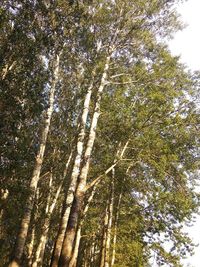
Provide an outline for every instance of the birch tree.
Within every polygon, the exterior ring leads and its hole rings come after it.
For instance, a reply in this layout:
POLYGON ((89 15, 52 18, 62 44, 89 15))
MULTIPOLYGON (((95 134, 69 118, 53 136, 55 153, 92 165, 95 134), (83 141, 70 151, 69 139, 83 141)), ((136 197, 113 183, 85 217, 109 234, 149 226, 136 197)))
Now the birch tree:
POLYGON ((148 266, 150 257, 153 252, 158 265, 179 266, 181 258, 192 251, 192 243, 188 236, 182 232, 183 225, 193 219, 193 214, 198 211, 199 197, 195 190, 197 179, 196 171, 199 167, 199 111, 197 103, 199 84, 199 73, 189 73, 180 63, 178 58, 171 56, 165 40, 181 27, 174 6, 178 1, 109 1, 23 1, 4 0, 0 9, 2 17, 0 34, 1 46, 0 76, 2 85, 0 105, 1 112, 0 135, 2 152, 1 159, 2 174, 1 185, 1 198, 3 202, 1 206, 0 253, 2 264, 6 266, 15 240, 17 240, 12 267, 16 261, 16 266, 97 266, 148 266), (170 242, 171 251, 166 251, 163 242, 170 242), (49 177, 52 173, 53 180, 49 185, 49 177), (21 230, 17 228, 22 217, 21 230), (37 199, 34 196, 37 189, 39 193, 37 199), (22 236, 17 237, 18 229, 22 236))

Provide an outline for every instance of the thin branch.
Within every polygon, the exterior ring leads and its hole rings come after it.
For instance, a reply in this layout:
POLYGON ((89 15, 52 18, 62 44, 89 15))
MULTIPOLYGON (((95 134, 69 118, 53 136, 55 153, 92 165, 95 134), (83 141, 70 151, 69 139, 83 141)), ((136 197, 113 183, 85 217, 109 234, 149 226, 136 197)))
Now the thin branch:
MULTIPOLYGON (((104 173, 100 175, 85 187, 85 191, 86 191, 95 185, 97 185, 101 180, 104 176, 105 175, 109 173, 123 158, 125 152, 127 148, 130 141, 130 137, 124 146, 122 150, 120 156, 119 154, 119 159, 115 159, 113 164, 107 169, 106 168, 106 172, 105 170, 104 173)), ((119 151, 118 149, 116 156, 117 157, 118 157, 119 151)))
POLYGON ((107 81, 107 84, 122 85, 129 84, 137 83, 139 81, 135 81, 121 82, 117 82, 107 81))
POLYGON ((104 176, 105 175, 109 173, 118 163, 120 160, 118 160, 108 168, 104 173, 100 175, 85 187, 85 191, 86 191, 92 187, 98 184, 104 176))
POLYGON ((117 74, 110 77, 110 78, 114 78, 122 76, 130 76, 130 74, 124 73, 119 73, 121 74, 117 74))

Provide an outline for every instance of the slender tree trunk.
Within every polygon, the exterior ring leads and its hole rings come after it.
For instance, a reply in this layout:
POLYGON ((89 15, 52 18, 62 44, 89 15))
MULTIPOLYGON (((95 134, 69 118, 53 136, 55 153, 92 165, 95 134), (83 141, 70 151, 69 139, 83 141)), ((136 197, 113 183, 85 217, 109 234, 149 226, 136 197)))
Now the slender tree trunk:
MULTIPOLYGON (((54 198, 50 206, 51 194, 51 190, 50 191, 49 196, 47 201, 46 210, 46 216, 43 227, 42 228, 42 233, 38 246, 36 250, 35 259, 32 265, 32 267, 35 267, 42 266, 42 265, 44 254, 47 238, 49 230, 51 216, 53 212, 62 187, 62 183, 61 183, 58 188, 54 198)), ((49 188, 51 189, 52 183, 52 179, 50 177, 50 183, 49 188)))
POLYGON ((33 252, 34 245, 35 239, 35 225, 34 225, 31 232, 31 239, 29 244, 28 245, 28 267, 31 267, 32 266, 33 252))
POLYGON ((105 251, 105 262, 104 266, 107 267, 109 267, 110 263, 110 253, 111 237, 112 223, 113 217, 113 213, 114 195, 114 182, 115 170, 113 167, 112 171, 112 175, 111 186, 110 196, 108 212, 109 217, 108 222, 106 238, 105 251))
POLYGON ((38 213, 38 205, 37 205, 39 197, 39 188, 37 188, 35 199, 34 208, 34 215, 32 220, 33 222, 33 224, 30 235, 31 235, 30 241, 27 245, 27 251, 28 253, 27 252, 28 266, 30 267, 32 266, 33 258, 33 254, 35 241, 36 235, 36 217, 38 213))
POLYGON ((70 263, 69 262, 69 267, 75 267, 77 262, 79 247, 80 242, 81 238, 81 231, 82 225, 79 225, 77 230, 75 243, 72 257, 70 263))
POLYGON ((106 248, 107 230, 109 217, 108 209, 108 205, 107 203, 106 210, 104 220, 104 224, 103 231, 102 240, 101 251, 100 260, 99 267, 104 267, 105 265, 106 248))
POLYGON ((112 257, 111 260, 111 267, 114 265, 115 261, 116 250, 117 234, 117 228, 119 216, 120 207, 121 203, 122 195, 122 191, 119 196, 118 202, 117 204, 117 208, 115 218, 114 226, 113 241, 112 257))
MULTIPOLYGON (((113 170, 117 164, 123 157, 127 148, 129 141, 130 140, 128 140, 123 147, 120 154, 120 147, 118 150, 116 154, 116 159, 115 159, 113 164, 104 172, 104 175, 108 174, 110 171, 114 171, 113 170)), ((101 175, 99 176, 89 184, 90 185, 86 187, 87 190, 93 187, 93 189, 89 199, 88 200, 89 204, 91 201, 95 192, 97 186, 101 181, 101 177, 102 179, 103 175, 101 175), (91 200, 90 199, 91 197, 91 200)), ((72 255, 72 257, 69 264, 75 264, 74 261, 75 257, 76 259, 78 255, 74 255, 77 253, 78 253, 77 247, 79 246, 80 240, 78 242, 79 235, 79 233, 76 237, 74 245, 74 249, 72 255)), ((84 216, 86 215, 89 205, 87 205, 86 206, 83 212, 84 216)), ((77 232, 80 231, 78 225, 77 232)), ((72 266, 74 265, 69 265, 72 266)), ((80 221, 82 221, 81 219, 80 221)))
POLYGON ((85 251, 84 263, 84 267, 88 267, 89 265, 89 251, 88 246, 85 251))
POLYGON ((31 179, 29 191, 29 195, 26 203, 24 216, 23 217, 21 223, 20 229, 17 238, 12 259, 9 265, 9 267, 16 267, 20 266, 20 261, 22 257, 27 236, 30 223, 31 215, 33 209, 35 196, 40 175, 41 169, 43 162, 44 155, 46 144, 48 134, 50 126, 51 118, 52 117, 54 100, 55 90, 56 85, 59 78, 59 67, 60 55, 57 55, 54 64, 54 70, 52 82, 50 91, 49 100, 49 107, 48 107, 44 126, 41 137, 39 149, 36 158, 35 165, 31 179))
POLYGON ((89 208, 89 206, 93 199, 94 195, 96 191, 97 183, 93 188, 91 193, 88 199, 82 214, 82 217, 79 222, 77 230, 76 235, 75 243, 71 260, 70 259, 69 267, 75 267, 77 263, 78 254, 79 250, 79 248, 81 237, 81 232, 83 223, 86 215, 89 208))
POLYGON ((91 246, 91 266, 94 266, 95 260, 95 240, 93 240, 91 246))
POLYGON ((85 192, 85 189, 89 167, 90 159, 96 135, 96 129, 98 121, 100 114, 100 106, 102 95, 103 90, 107 82, 106 80, 109 67, 110 57, 109 55, 106 59, 106 61, 100 85, 97 93, 97 97, 95 105, 95 109, 93 115, 87 144, 85 154, 84 152, 83 166, 80 174, 78 183, 71 208, 69 218, 62 249, 61 254, 59 261, 59 267, 68 267, 71 258, 76 234, 76 230, 78 221, 78 217, 80 213, 82 206, 84 196, 85 192))
MULTIPOLYGON (((85 98, 82 115, 81 117, 80 130, 78 137, 77 146, 77 152, 75 158, 74 165, 72 171, 70 184, 66 197, 64 205, 64 211, 58 233, 54 248, 53 254, 52 256, 51 267, 57 267, 62 247, 66 229, 70 212, 71 206, 72 204, 77 183, 77 179, 80 172, 80 168, 83 151, 84 142, 85 134, 85 129, 88 116, 91 97, 93 86, 93 81, 92 81, 89 87, 86 95, 85 98)), ((94 72, 93 75, 95 74, 94 72)))
POLYGON ((3 190, 3 188, 0 192, 1 195, 0 200, 1 200, 0 207, 0 240, 3 236, 3 232, 4 233, 2 222, 3 220, 4 210, 6 206, 6 202, 9 195, 9 191, 7 189, 3 190))
POLYGON ((53 177, 52 172, 50 172, 49 181, 49 192, 46 205, 45 214, 45 220, 42 228, 42 232, 39 243, 36 250, 34 262, 33 261, 32 267, 37 267, 41 257, 41 253, 43 246, 46 241, 46 237, 48 229, 49 219, 47 215, 49 213, 49 209, 51 197, 52 187, 52 181, 53 177))

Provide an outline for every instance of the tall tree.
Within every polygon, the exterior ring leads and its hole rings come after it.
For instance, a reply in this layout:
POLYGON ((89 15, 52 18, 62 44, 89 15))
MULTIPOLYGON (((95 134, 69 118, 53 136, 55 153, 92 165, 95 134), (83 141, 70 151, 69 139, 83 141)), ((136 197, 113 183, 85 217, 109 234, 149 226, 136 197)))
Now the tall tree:
POLYGON ((199 152, 199 111, 197 101, 200 74, 187 72, 177 59, 171 56, 165 41, 173 32, 181 27, 174 6, 179 1, 134 1, 130 0, 104 1, 16 1, 4 0, 1 9, 0 52, 2 56, 0 64, 1 90, 1 162, 3 173, 1 181, 1 214, 0 236, 2 265, 7 266, 11 249, 16 241, 14 260, 18 266, 103 266, 149 266, 149 259, 154 253, 158 264, 164 263, 170 266, 180 266, 180 259, 192 249, 191 241, 182 231, 182 226, 192 219, 193 213, 197 212, 199 204, 199 197, 195 190, 197 175, 199 152), (165 250, 164 242, 171 246, 170 250, 165 250), (20 231, 21 217, 23 223, 20 231))

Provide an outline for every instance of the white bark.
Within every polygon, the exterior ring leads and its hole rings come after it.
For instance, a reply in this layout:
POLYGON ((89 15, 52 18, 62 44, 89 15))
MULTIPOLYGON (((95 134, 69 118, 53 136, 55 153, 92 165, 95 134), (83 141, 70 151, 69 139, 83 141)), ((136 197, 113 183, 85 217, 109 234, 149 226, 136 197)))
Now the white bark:
POLYGON ((13 261, 12 259, 8 267, 13 267, 20 266, 20 261, 23 254, 25 244, 28 232, 29 225, 30 223, 31 215, 33 208, 35 196, 42 166, 46 144, 48 134, 50 126, 51 119, 53 111, 54 98, 56 85, 58 81, 59 77, 59 70, 60 54, 55 56, 57 57, 56 58, 54 64, 54 70, 53 77, 50 90, 49 99, 49 106, 47 110, 44 126, 41 137, 39 149, 37 154, 34 168, 30 184, 29 194, 26 205, 24 215, 22 219, 19 234, 18 234, 14 251, 13 261))
POLYGON ((79 188, 82 190, 84 190, 89 169, 89 164, 92 151, 94 143, 96 136, 96 129, 98 121, 100 114, 100 107, 102 95, 104 89, 107 82, 108 71, 109 67, 110 60, 110 56, 109 56, 106 58, 106 62, 104 67, 104 71, 102 76, 100 85, 98 89, 96 102, 95 105, 95 109, 93 115, 87 144, 86 149, 84 156, 85 163, 81 171, 80 178, 81 183, 79 183, 79 188))
POLYGON ((101 253, 100 263, 99 267, 105 267, 105 262, 106 250, 106 246, 107 230, 109 217, 108 210, 108 205, 107 203, 106 210, 104 220, 103 236, 102 237, 101 253))
POLYGON ((42 233, 35 255, 35 259, 32 265, 32 267, 35 267, 42 266, 43 259, 44 255, 45 248, 48 234, 50 225, 50 222, 51 216, 53 212, 62 187, 62 182, 59 186, 57 190, 54 198, 50 206, 51 199, 51 195, 52 179, 52 174, 50 178, 49 188, 50 190, 49 195, 47 201, 45 213, 45 219, 44 224, 42 228, 42 233))
POLYGON ((83 160, 84 164, 81 170, 79 177, 79 181, 76 189, 75 196, 74 195, 72 201, 75 205, 73 207, 72 203, 69 209, 70 213, 68 220, 68 224, 69 226, 66 231, 60 258, 60 266, 62 267, 68 266, 72 255, 73 248, 76 232, 77 222, 80 209, 81 202, 84 195, 87 177, 89 169, 89 164, 92 151, 96 135, 96 129, 98 121, 100 114, 100 106, 102 95, 103 90, 106 84, 110 60, 110 56, 107 56, 106 60, 99 88, 98 89, 96 97, 97 97, 94 111, 91 124, 90 129, 88 140, 85 151, 83 160), (76 198, 76 202, 73 202, 75 199, 76 198), (72 210, 71 208, 72 205, 72 210))
POLYGON ((65 202, 65 209, 60 226, 54 249, 53 257, 52 258, 51 267, 56 267, 58 266, 58 262, 60 255, 64 238, 65 232, 67 225, 71 207, 73 201, 75 189, 76 189, 77 180, 80 170, 81 161, 83 152, 84 141, 85 135, 85 129, 88 116, 91 97, 93 86, 93 80, 90 85, 86 94, 81 118, 80 129, 78 137, 77 146, 77 151, 71 176, 71 178, 70 183, 65 202))
POLYGON ((113 217, 113 213, 114 195, 114 182, 115 170, 113 167, 112 172, 111 187, 110 196, 109 205, 108 216, 109 214, 107 229, 106 239, 105 250, 105 267, 109 267, 110 263, 110 253, 111 237, 112 223, 113 217))
POLYGON ((119 196, 117 207, 115 219, 114 226, 113 241, 112 257, 111 260, 111 267, 114 265, 115 261, 116 250, 117 236, 117 228, 119 216, 120 207, 121 203, 122 195, 122 191, 119 196))

